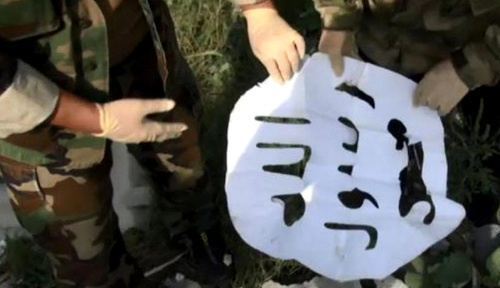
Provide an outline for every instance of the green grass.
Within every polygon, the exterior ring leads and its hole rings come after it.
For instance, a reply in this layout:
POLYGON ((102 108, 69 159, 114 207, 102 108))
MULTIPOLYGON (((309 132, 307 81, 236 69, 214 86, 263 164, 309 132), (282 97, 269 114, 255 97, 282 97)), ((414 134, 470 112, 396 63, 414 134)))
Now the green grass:
POLYGON ((471 201, 474 195, 481 194, 494 194, 500 192, 500 183, 493 170, 484 164, 491 157, 500 153, 500 131, 496 130, 492 130, 490 126, 485 126, 479 124, 483 113, 483 105, 481 102, 478 119, 466 119, 457 112, 447 117, 445 123, 445 128, 447 132, 446 140, 448 157, 449 173, 449 197, 454 200, 465 204, 471 201), (460 118, 456 118, 457 114, 460 118))
POLYGON ((52 269, 50 265, 50 260, 46 253, 42 250, 29 239, 25 237, 17 237, 12 239, 6 238, 7 246, 5 257, 9 266, 8 270, 12 279, 16 279, 15 280, 11 287, 22 288, 48 288, 55 287, 52 278, 52 269))

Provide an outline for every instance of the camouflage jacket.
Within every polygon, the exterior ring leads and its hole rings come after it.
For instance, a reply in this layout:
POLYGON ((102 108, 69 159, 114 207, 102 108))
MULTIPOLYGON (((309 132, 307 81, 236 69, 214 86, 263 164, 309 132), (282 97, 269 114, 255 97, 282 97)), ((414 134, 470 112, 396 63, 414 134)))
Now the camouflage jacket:
MULTIPOLYGON (((495 85, 500 79, 500 0, 313 0, 317 9, 321 15, 325 29, 344 30, 354 30, 358 48, 366 57, 379 65, 408 76, 422 75, 441 60, 451 57, 458 73, 462 79, 471 89, 483 85, 495 85)), ((266 0, 232 0, 236 4, 257 4, 266 0)))
POLYGON ((325 29, 346 30, 355 30, 357 44, 362 53, 378 64, 406 75, 416 75, 424 73, 441 60, 451 57, 458 73, 464 82, 471 88, 483 85, 492 85, 498 82, 500 75, 500 1, 496 0, 355 0, 348 1, 338 0, 314 0, 317 9, 321 14, 325 29))
MULTIPOLYGON (((94 164, 102 159, 106 140, 81 133, 76 133, 53 127, 44 123, 54 110, 59 96, 59 89, 65 89, 94 102, 109 102, 109 58, 107 44, 108 38, 105 18, 95 0, 0 0, 0 155, 25 163, 36 165, 48 165, 54 162, 55 158, 70 152, 77 154, 82 151, 94 150, 93 156, 78 163, 83 167, 94 164)), ((167 30, 166 25, 171 25, 167 7, 163 0, 139 0, 148 25, 157 52, 158 72, 163 80, 165 88, 168 72, 166 51, 175 50, 173 54, 178 53, 172 28, 167 30)))

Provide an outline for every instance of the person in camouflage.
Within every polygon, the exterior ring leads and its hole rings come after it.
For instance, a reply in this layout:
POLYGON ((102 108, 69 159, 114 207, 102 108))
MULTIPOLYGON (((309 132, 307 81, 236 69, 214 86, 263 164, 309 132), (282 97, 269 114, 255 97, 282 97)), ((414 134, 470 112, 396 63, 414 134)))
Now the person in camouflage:
POLYGON ((33 235, 34 240, 50 254, 58 287, 142 287, 143 273, 128 254, 117 224, 118 219, 112 208, 111 160, 110 141, 126 142, 131 153, 150 173, 159 194, 168 204, 171 225, 168 237, 175 246, 166 260, 181 272, 203 283, 218 283, 228 276, 229 269, 222 263, 224 248, 218 229, 212 196, 200 191, 205 179, 198 138, 199 95, 195 80, 177 45, 173 23, 165 1, 160 0, 0 0, 0 173, 7 186, 12 206, 21 225, 33 235))
MULTIPOLYGON (((312 0, 321 16, 324 28, 319 45, 319 51, 330 55, 334 71, 339 76, 343 71, 342 55, 360 57, 365 60, 407 76, 419 82, 415 97, 415 103, 436 109, 442 114, 447 114, 470 91, 482 86, 491 86, 498 83, 500 76, 500 2, 495 0, 329 0, 312 0)), ((274 8, 271 0, 233 0, 239 3, 266 6, 269 17, 262 18, 262 13, 245 13, 248 21, 250 42, 259 59, 265 64, 271 75, 278 74, 278 81, 289 79, 291 74, 288 66, 276 61, 278 68, 268 66, 265 57, 260 57, 259 52, 265 47, 276 47, 280 45, 280 37, 273 34, 286 35, 292 33, 290 28, 273 31, 271 24, 282 21, 274 8), (256 34, 256 26, 263 27, 256 34)), ((293 43, 301 43, 300 39, 293 43)))

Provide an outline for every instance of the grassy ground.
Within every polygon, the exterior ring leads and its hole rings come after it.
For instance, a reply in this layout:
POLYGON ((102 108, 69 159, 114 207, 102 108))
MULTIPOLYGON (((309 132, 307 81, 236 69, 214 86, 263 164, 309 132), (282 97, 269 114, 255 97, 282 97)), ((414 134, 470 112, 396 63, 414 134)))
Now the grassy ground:
MULTIPOLYGON (((244 91, 266 77, 264 69, 252 55, 247 42, 244 21, 234 12, 231 4, 225 0, 170 0, 169 4, 176 23, 179 43, 187 59, 198 78, 203 97, 202 102, 204 109, 203 126, 204 134, 202 143, 211 180, 209 188, 219 195, 219 205, 223 218, 224 230, 234 256, 237 273, 233 287, 256 288, 269 279, 278 279, 285 283, 312 277, 311 273, 300 265, 291 261, 281 261, 267 257, 245 245, 234 231, 228 217, 224 200, 224 182, 225 168, 224 163, 226 148, 226 129, 229 114, 233 105, 244 91)), ((473 121, 464 121, 459 112, 445 119, 448 136, 446 140, 450 166, 450 191, 451 197, 467 205, 478 193, 489 194, 498 193, 498 183, 491 173, 483 164, 486 159, 498 151, 499 136, 491 131, 486 131, 473 121)), ((320 26, 318 17, 311 6, 310 1, 296 0, 283 0, 277 2, 283 14, 306 38, 309 53, 314 50, 320 26)), ((47 279, 39 275, 41 271, 47 271, 38 267, 37 263, 45 261, 39 251, 35 249, 35 257, 25 259, 39 259, 35 261, 28 260, 20 261, 19 257, 26 254, 26 242, 12 242, 8 256, 16 273, 16 278, 23 279, 30 284, 21 287, 35 287, 32 282, 46 283, 47 279)), ((451 247, 438 259, 457 259, 449 256, 456 252, 469 249, 459 242, 457 248, 451 247)), ((467 220, 463 228, 458 232, 458 239, 469 233, 467 229, 470 225, 467 220)), ((422 286, 411 286, 430 288, 439 286, 422 286)), ((405 278, 405 273, 401 274, 401 278, 405 278)), ((37 287, 51 287, 41 285, 37 287)))

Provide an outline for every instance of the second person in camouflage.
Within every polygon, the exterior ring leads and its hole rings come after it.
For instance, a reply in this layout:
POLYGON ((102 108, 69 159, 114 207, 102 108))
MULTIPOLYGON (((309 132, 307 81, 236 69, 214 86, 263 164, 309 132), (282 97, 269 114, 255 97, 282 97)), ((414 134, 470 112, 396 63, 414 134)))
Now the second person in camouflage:
MULTIPOLYGON (((342 56, 358 57, 407 76, 420 82, 415 97, 415 103, 428 106, 437 110, 442 114, 448 113, 468 92, 481 86, 497 84, 500 78, 500 2, 495 0, 408 0, 313 0, 323 22, 323 32, 320 39, 319 50, 330 55, 334 71, 338 75, 343 72, 342 56)), ((263 8, 260 13, 244 12, 248 22, 250 42, 255 53, 275 79, 282 81, 290 78, 292 68, 297 66, 293 50, 293 46, 302 55, 303 40, 298 38, 291 27, 275 29, 275 27, 284 27, 283 21, 274 8, 272 0, 233 0, 237 3, 263 8), (272 57, 270 47, 283 47, 284 54, 272 57), (271 66, 268 59, 273 60, 271 66), (272 15, 264 17, 260 15, 272 15)))

